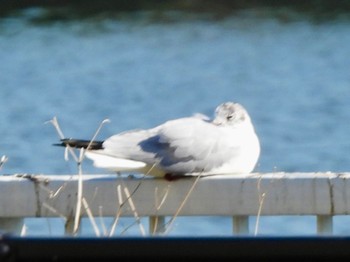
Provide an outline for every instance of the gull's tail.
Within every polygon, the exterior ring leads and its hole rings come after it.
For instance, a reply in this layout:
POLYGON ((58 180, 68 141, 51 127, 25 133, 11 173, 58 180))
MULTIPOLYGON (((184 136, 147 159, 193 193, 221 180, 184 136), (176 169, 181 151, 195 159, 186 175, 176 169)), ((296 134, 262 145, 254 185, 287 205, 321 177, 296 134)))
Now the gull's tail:
POLYGON ((93 141, 89 140, 75 139, 66 138, 59 140, 62 142, 60 143, 54 144, 52 145, 58 146, 62 146, 66 147, 69 146, 75 148, 82 148, 94 150, 103 149, 103 142, 105 141, 93 141))
MULTIPOLYGON (((106 168, 118 172, 124 171, 128 171, 143 170, 147 164, 141 161, 137 161, 125 158, 111 155, 105 154, 103 150, 99 151, 99 149, 103 149, 103 141, 96 141, 77 139, 64 138, 60 140, 61 142, 52 145, 65 147, 69 146, 73 148, 81 148, 90 149, 85 152, 86 157, 90 159, 94 162, 94 166, 101 168, 106 168)), ((151 170, 154 168, 152 166, 151 170)))

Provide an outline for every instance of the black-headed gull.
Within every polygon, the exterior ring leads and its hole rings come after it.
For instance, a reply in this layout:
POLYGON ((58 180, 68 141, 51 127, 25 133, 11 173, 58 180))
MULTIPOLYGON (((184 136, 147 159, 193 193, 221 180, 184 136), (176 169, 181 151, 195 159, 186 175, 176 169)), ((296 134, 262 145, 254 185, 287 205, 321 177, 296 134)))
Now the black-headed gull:
POLYGON ((215 111, 215 116, 213 121, 202 115, 198 115, 168 121, 151 129, 133 130, 120 133, 112 136, 103 141, 93 141, 74 139, 62 139, 60 145, 81 148, 87 148, 85 153, 87 157, 91 159, 96 167, 103 168, 119 172, 132 172, 141 173, 153 176, 178 176, 191 175, 249 173, 254 170, 260 155, 260 143, 249 115, 245 108, 237 103, 227 102, 219 105, 215 111))

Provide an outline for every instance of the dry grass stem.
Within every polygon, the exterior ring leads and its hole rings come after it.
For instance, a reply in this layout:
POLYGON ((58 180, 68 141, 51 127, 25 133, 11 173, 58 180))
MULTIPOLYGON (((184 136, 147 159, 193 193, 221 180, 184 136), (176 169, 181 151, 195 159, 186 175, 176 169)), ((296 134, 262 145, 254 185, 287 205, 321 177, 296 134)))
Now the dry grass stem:
POLYGON ((266 194, 267 193, 263 193, 260 198, 259 201, 259 207, 258 211, 257 218, 255 226, 254 235, 256 236, 258 233, 259 224, 261 215, 261 213, 264 201, 266 194))
POLYGON ((65 137, 58 123, 57 117, 53 117, 53 119, 46 122, 47 123, 51 123, 55 128, 58 134, 61 139, 65 138, 65 137))
POLYGON ((45 202, 44 203, 43 201, 42 206, 47 209, 54 214, 61 218, 66 222, 67 220, 66 216, 57 211, 57 210, 45 202))
MULTIPOLYGON (((112 236, 114 233, 122 211, 122 207, 124 206, 126 202, 129 202, 129 198, 130 198, 136 193, 138 189, 141 185, 143 180, 151 171, 156 165, 157 164, 153 164, 149 171, 142 177, 140 181, 137 185, 133 190, 131 194, 130 193, 125 184, 122 176, 121 176, 119 172, 118 174, 120 178, 121 183, 122 184, 117 186, 117 190, 119 206, 117 211, 116 216, 113 223, 110 231, 109 236, 112 236), (129 195, 123 202, 122 197, 122 192, 121 187, 123 187, 125 192, 125 188, 129 193, 129 195)), ((141 222, 140 221, 140 218, 136 219, 137 223, 141 222)))
POLYGON ((85 198, 83 196, 82 201, 82 202, 84 206, 86 212, 92 225, 94 230, 97 237, 101 237, 99 236, 101 235, 97 225, 95 221, 94 217, 91 211, 85 198))
POLYGON ((90 141, 89 146, 88 144, 87 150, 89 150, 91 146, 91 145, 96 138, 97 136, 104 124, 109 123, 110 123, 110 120, 108 119, 104 119, 100 124, 95 133, 90 141))
POLYGON ((81 147, 79 159, 77 163, 78 167, 78 179, 77 198, 76 211, 74 221, 73 233, 75 236, 78 232, 79 227, 81 218, 82 199, 83 197, 83 175, 81 161, 83 157, 84 153, 84 149, 82 148, 81 147))
POLYGON ((51 198, 51 199, 56 197, 65 187, 66 186, 66 182, 55 191, 49 190, 49 198, 51 198))
POLYGON ((169 230, 170 232, 171 227, 187 201, 190 195, 195 187, 201 176, 201 174, 199 174, 196 178, 191 187, 187 193, 184 199, 177 210, 174 215, 174 216, 163 226, 167 228, 165 232, 165 234, 168 234, 169 230))
POLYGON ((157 234, 156 233, 159 229, 159 224, 158 226, 159 221, 159 217, 157 216, 155 216, 151 218, 155 219, 153 220, 152 222, 150 217, 150 223, 153 223, 153 228, 151 234, 153 235, 157 234))
MULTIPOLYGON (((261 187, 261 182, 263 177, 261 174, 260 177, 258 181, 257 187, 258 191, 259 202, 259 206, 258 210, 257 217, 254 234, 257 235, 258 233, 259 224, 262 211, 266 196, 267 196, 268 190, 265 190, 265 192, 262 192, 261 187)), ((274 179, 270 181, 270 185, 272 185, 276 180, 274 179)))
MULTIPOLYGON (((158 212, 163 204, 164 204, 169 192, 170 186, 169 184, 163 191, 163 196, 162 196, 160 201, 159 202, 158 191, 158 187, 155 188, 155 203, 156 211, 158 212)), ((157 232, 159 231, 159 216, 156 214, 153 218, 152 222, 153 224, 152 230, 151 234, 153 235, 157 232)), ((164 227, 164 225, 162 225, 162 230, 164 227)), ((165 219, 161 219, 162 222, 165 219)), ((151 223, 151 220, 150 221, 151 223)))
POLYGON ((3 155, 0 160, 0 170, 2 168, 4 164, 8 161, 8 157, 4 155, 3 155))
MULTIPOLYGON (((45 123, 51 123, 55 128, 57 132, 60 139, 64 139, 65 137, 61 129, 57 119, 55 116, 53 119, 45 123)), ((70 153, 76 162, 79 162, 79 160, 73 149, 69 146, 67 144, 65 151, 65 160, 68 160, 68 152, 70 153)))
POLYGON ((158 198, 159 200, 158 195, 158 187, 156 187, 155 192, 155 203, 156 209, 158 212, 163 204, 164 204, 167 197, 170 189, 170 185, 168 185, 166 189, 163 190, 164 192, 160 202, 159 204, 158 198))
POLYGON ((103 233, 104 236, 107 236, 108 235, 107 230, 105 223, 103 219, 103 207, 101 206, 99 206, 99 218, 103 233))
POLYGON ((26 236, 27 232, 27 227, 24 223, 23 225, 20 233, 21 238, 22 237, 26 236))
POLYGON ((262 177, 261 175, 258 181, 257 187, 258 191, 259 202, 259 206, 257 216, 256 222, 255 226, 254 235, 257 235, 258 233, 259 224, 262 210, 264 201, 266 194, 266 192, 262 193, 261 192, 261 183, 262 177))
POLYGON ((133 212, 135 218, 140 230, 142 236, 145 236, 146 234, 145 230, 141 222, 141 221, 140 217, 139 217, 136 209, 131 196, 129 191, 127 187, 124 187, 124 192, 126 196, 130 207, 132 212, 133 212))
POLYGON ((110 230, 109 235, 110 236, 114 235, 115 230, 119 220, 121 213, 122 208, 125 202, 123 201, 122 194, 121 185, 118 185, 117 187, 118 201, 119 207, 118 207, 116 215, 114 221, 110 230))

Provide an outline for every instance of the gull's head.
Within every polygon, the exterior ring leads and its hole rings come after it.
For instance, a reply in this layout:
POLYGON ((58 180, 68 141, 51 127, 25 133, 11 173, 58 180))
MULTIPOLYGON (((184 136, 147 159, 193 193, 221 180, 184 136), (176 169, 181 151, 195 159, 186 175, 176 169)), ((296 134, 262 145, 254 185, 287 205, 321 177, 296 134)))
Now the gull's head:
POLYGON ((250 122, 250 118, 247 112, 243 106, 237 103, 231 102, 226 102, 221 104, 216 108, 215 113, 215 117, 212 124, 219 125, 234 126, 248 122, 249 123, 250 122))

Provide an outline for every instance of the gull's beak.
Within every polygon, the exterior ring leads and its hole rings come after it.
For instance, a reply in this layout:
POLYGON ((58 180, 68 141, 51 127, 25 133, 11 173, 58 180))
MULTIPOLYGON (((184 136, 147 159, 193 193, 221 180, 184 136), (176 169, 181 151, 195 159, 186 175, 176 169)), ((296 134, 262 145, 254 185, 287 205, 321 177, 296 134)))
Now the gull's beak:
POLYGON ((218 126, 222 125, 223 121, 221 119, 215 118, 212 122, 213 124, 218 126))

